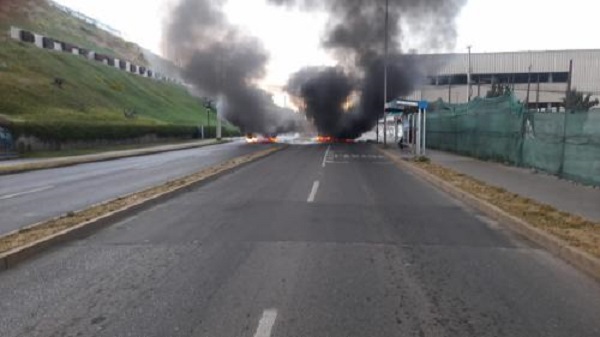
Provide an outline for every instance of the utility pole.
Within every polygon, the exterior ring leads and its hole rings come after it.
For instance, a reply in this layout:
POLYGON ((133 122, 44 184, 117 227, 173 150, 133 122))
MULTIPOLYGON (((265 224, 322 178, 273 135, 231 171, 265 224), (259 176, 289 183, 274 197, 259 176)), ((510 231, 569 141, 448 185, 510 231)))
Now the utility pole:
POLYGON ((537 81, 536 98, 536 109, 539 113, 540 107, 539 108, 540 91, 540 75, 538 72, 537 77, 537 81))
POLYGON ((529 109, 530 93, 531 77, 531 73, 532 65, 530 64, 528 68, 528 81, 527 85, 526 102, 526 109, 529 109))
MULTIPOLYGON (((566 104, 565 105, 563 124, 562 147, 561 155, 560 164, 558 172, 558 176, 562 178, 564 170, 564 165, 566 149, 567 136, 566 132, 567 132, 568 113, 566 104)), ((571 92, 572 82, 573 62, 572 58, 569 62, 569 72, 567 86, 567 90, 565 98, 565 104, 569 102, 569 93, 571 92)))
POLYGON ((220 106, 222 107, 224 98, 222 93, 223 91, 225 76, 224 57, 221 57, 218 68, 218 75, 217 73, 219 83, 220 95, 219 95, 217 103, 215 107, 216 111, 216 139, 221 141, 222 135, 222 125, 221 116, 222 112, 220 106))
POLYGON ((210 105, 209 104, 207 111, 207 132, 209 135, 210 123, 210 114, 212 109, 210 105))
POLYGON ((385 9, 385 27, 384 40, 385 38, 384 45, 384 110, 383 114, 384 118, 383 135, 383 142, 385 148, 387 145, 387 123, 386 108, 388 97, 387 98, 388 72, 388 32, 389 10, 389 0, 386 0, 385 9))
POLYGON ((573 63, 573 62, 572 58, 569 62, 569 67, 568 78, 566 96, 564 97, 568 97, 569 93, 571 92, 572 82, 573 63))
POLYGON ((216 134, 216 138, 217 140, 221 140, 222 136, 222 128, 221 113, 220 109, 217 106, 217 111, 216 134))
POLYGON ((468 87, 467 102, 470 102, 471 100, 472 93, 471 80, 471 71, 472 73, 471 64, 471 50, 472 46, 470 44, 468 47, 467 45, 468 53, 468 64, 467 81, 468 87))

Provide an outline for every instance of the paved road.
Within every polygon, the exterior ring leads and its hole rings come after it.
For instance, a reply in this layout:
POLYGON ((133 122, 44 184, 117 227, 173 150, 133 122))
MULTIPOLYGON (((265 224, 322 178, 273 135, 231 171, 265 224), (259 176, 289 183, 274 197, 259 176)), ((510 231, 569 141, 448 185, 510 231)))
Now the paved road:
POLYGON ((239 142, 231 143, 187 150, 168 152, 158 154, 85 164, 69 167, 36 171, 12 175, 0 176, 0 235, 4 233, 56 216, 148 187, 175 178, 189 174, 211 165, 265 148, 261 146, 254 146, 239 142))
POLYGON ((326 146, 291 147, 106 229, 89 238, 62 247, 0 274, 0 336, 291 336, 295 337, 404 336, 600 336, 600 285, 549 254, 511 236, 494 223, 469 210, 397 168, 366 145, 335 145, 326 153, 326 146))

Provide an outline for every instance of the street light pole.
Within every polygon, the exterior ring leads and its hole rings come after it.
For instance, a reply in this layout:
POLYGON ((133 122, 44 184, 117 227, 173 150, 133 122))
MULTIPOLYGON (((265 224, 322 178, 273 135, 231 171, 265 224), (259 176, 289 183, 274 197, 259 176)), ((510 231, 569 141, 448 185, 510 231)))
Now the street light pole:
POLYGON ((222 138, 222 123, 221 116, 222 112, 218 105, 217 107, 216 118, 216 138, 217 140, 221 140, 222 138))
POLYGON ((472 73, 471 66, 471 50, 472 46, 468 45, 470 46, 467 46, 468 52, 468 70, 467 74, 468 92, 468 98, 467 102, 470 102, 471 100, 472 95, 471 76, 471 71, 472 73))
POLYGON ((383 139, 384 147, 387 146, 387 123, 386 108, 388 97, 387 98, 388 74, 388 32, 389 10, 389 0, 386 0, 385 9, 385 25, 384 58, 384 110, 383 114, 384 118, 383 135, 383 139))
POLYGON ((222 110, 224 102, 224 98, 222 92, 224 86, 225 76, 226 78, 224 59, 224 55, 222 55, 221 59, 218 64, 218 75, 217 73, 219 84, 219 89, 222 89, 218 99, 216 106, 216 139, 220 141, 222 137, 222 110))

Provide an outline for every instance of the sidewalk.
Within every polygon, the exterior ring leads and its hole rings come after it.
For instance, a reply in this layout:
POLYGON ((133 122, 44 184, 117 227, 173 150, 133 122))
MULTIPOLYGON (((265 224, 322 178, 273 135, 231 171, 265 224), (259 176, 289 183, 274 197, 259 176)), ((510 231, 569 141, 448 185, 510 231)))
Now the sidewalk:
POLYGON ((138 149, 111 151, 93 154, 76 156, 35 159, 19 159, 4 161, 0 161, 0 174, 16 173, 40 169, 53 168, 79 164, 117 159, 121 158, 146 155, 154 154, 164 152, 188 149, 221 143, 224 141, 217 141, 214 139, 209 139, 179 144, 163 145, 146 147, 138 149))
POLYGON ((472 177, 488 184, 503 188, 509 191, 552 206, 560 210, 579 215, 594 221, 600 221, 600 189, 581 185, 549 175, 542 173, 536 173, 530 169, 518 168, 492 162, 487 162, 446 152, 427 150, 427 155, 433 163, 441 165, 472 177))

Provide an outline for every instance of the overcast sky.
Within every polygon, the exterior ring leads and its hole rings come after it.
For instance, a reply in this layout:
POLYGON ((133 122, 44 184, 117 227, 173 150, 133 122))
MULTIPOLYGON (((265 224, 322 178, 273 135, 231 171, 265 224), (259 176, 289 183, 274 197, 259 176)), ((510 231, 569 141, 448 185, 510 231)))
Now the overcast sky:
MULTIPOLYGON (((599 0, 505 0, 501 1, 483 0, 469 0, 457 20, 458 38, 454 52, 465 52, 468 45, 472 45, 475 52, 557 49, 587 49, 600 48, 600 40, 597 36, 600 5, 599 0)), ((326 16, 311 14, 271 7, 265 4, 265 0, 229 0, 226 10, 231 22, 244 27, 252 34, 262 39, 271 54, 267 84, 280 85, 285 83, 289 74, 306 65, 333 64, 332 60, 318 47, 326 16)), ((160 54, 160 44, 163 18, 168 11, 168 0, 125 1, 121 0, 59 0, 57 1, 93 17, 122 31, 126 38, 160 54)), ((406 48, 411 48, 409 40, 406 48)))

